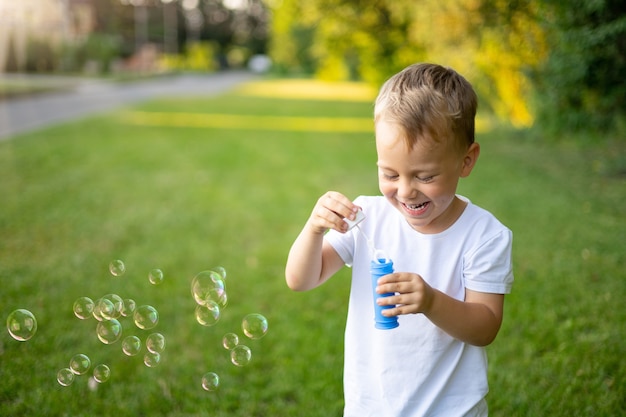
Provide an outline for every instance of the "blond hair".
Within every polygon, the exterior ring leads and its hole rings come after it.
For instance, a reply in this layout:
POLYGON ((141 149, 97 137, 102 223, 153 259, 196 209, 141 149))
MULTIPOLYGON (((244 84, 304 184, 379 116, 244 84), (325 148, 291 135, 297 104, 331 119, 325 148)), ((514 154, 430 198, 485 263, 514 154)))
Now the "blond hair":
POLYGON ((470 83, 454 70, 436 64, 420 63, 409 66, 386 81, 380 91, 375 103, 374 116, 376 124, 381 120, 396 124, 404 134, 409 150, 421 138, 427 136, 435 140, 454 140, 457 146, 466 149, 474 142, 477 97, 470 83))

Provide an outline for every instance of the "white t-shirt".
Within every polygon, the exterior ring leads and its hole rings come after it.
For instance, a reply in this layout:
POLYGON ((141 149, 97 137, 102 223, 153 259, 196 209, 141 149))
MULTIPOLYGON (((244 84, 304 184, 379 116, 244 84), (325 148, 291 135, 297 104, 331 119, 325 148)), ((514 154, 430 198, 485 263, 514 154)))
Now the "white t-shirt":
MULTIPOLYGON (((399 327, 391 330, 375 330, 373 293, 369 269, 371 257, 366 241, 354 227, 349 233, 341 234, 332 230, 324 237, 335 249, 344 262, 353 269, 345 339, 344 377, 345 417, 487 416, 487 406, 484 399, 488 391, 486 354, 484 348, 470 345, 452 337, 434 325, 423 314, 399 315, 399 327)), ((465 288, 480 292, 505 294, 510 292, 513 280, 511 257, 512 233, 491 214, 463 198, 468 204, 461 216, 450 228, 438 234, 422 234, 411 228, 402 215, 382 197, 362 197, 355 199, 355 204, 361 206, 366 217, 359 227, 369 239, 393 261, 395 272, 414 272, 422 276, 429 285, 459 300, 464 300, 465 288)))

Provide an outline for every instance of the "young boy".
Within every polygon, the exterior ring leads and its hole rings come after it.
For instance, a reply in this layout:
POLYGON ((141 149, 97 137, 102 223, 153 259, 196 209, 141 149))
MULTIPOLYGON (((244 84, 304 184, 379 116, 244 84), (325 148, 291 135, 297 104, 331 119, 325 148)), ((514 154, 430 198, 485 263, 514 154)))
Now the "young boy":
POLYGON ((455 193, 459 179, 470 175, 479 155, 480 147, 474 140, 474 121, 478 99, 470 84, 454 70, 431 64, 415 64, 395 75, 384 84, 376 101, 374 113, 380 196, 360 196, 353 202, 341 193, 329 191, 318 200, 307 222, 291 248, 286 265, 286 282, 293 291, 309 290, 323 283, 346 264, 353 269, 345 338, 344 389, 346 417, 385 416, 487 416, 487 362, 484 347, 494 340, 502 322, 504 295, 510 292, 513 279, 511 260, 512 233, 491 214, 455 193), (369 269, 371 257, 366 240, 355 227, 349 231, 345 218, 352 220, 361 208, 366 217, 359 227, 366 236, 393 261, 395 272, 379 279, 376 293, 396 293, 377 302, 381 305, 395 306, 382 314, 398 317, 399 327, 391 330, 381 330, 374 327, 373 295, 369 269))

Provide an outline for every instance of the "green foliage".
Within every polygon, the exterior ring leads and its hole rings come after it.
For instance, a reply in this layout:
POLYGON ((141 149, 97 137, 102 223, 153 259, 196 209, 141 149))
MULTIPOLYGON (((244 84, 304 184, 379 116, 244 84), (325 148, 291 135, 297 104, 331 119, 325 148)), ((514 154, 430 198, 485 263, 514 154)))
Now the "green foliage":
POLYGON ((25 68, 21 69, 30 72, 49 72, 55 70, 58 65, 58 58, 54 46, 40 39, 31 38, 28 43, 26 54, 25 68))
POLYGON ((520 0, 512 2, 497 0, 404 1, 344 0, 284 0, 273 12, 270 54, 281 73, 303 72, 330 80, 361 79, 378 86, 387 78, 407 65, 419 61, 431 61, 455 68, 473 83, 481 96, 481 103, 501 120, 520 128, 530 127, 537 119, 539 127, 553 131, 573 131, 581 128, 623 131, 626 117, 626 41, 626 17, 620 0, 610 0, 565 2, 548 0, 520 0))
POLYGON ((212 42, 190 42, 183 53, 174 55, 169 54, 162 57, 162 65, 166 70, 183 71, 213 71, 217 68, 216 57, 217 46, 212 42))
POLYGON ((99 63, 101 73, 108 73, 111 69, 111 65, 112 61, 121 55, 121 38, 114 35, 96 33, 92 33, 85 42, 83 46, 83 53, 85 62, 94 61, 99 63))
POLYGON ((411 41, 411 23, 415 9, 404 2, 362 0, 357 3, 347 0, 336 1, 322 0, 303 2, 296 0, 286 0, 274 12, 270 52, 278 67, 284 71, 308 72, 326 80, 342 80, 357 79, 379 84, 390 75, 423 56, 419 47, 411 41))
POLYGON ((107 74, 112 70, 111 66, 114 60, 119 59, 122 51, 122 38, 116 36, 103 33, 92 33, 83 42, 67 43, 61 45, 58 55, 59 59, 58 66, 53 69, 65 72, 83 72, 88 66, 95 72, 101 74, 107 74))
POLYGON ((284 0, 276 4, 280 5, 273 10, 271 33, 271 41, 269 47, 269 52, 273 60, 274 71, 282 74, 295 73, 312 74, 315 70, 316 64, 311 53, 311 47, 315 30, 315 20, 311 19, 311 11, 307 9, 308 3, 304 3, 297 0, 284 0))
POLYGON ((626 16, 622 2, 617 0, 595 1, 578 0, 570 2, 544 1, 547 14, 545 25, 549 34, 550 54, 544 65, 532 75, 537 87, 537 100, 541 125, 553 131, 566 130, 601 130, 605 131, 618 128, 618 123, 626 117, 626 84, 624 76, 626 72, 626 16))
POLYGON ((271 55, 280 69, 296 68, 300 71, 304 70, 322 79, 336 80, 355 79, 364 80, 378 86, 388 77, 414 62, 429 61, 453 67, 471 80, 481 95, 485 104, 501 118, 519 126, 527 126, 533 122, 527 104, 528 84, 522 70, 537 63, 543 55, 535 47, 540 37, 538 33, 525 34, 529 28, 535 31, 536 24, 523 13, 516 13, 503 25, 500 13, 508 9, 506 4, 495 3, 480 9, 480 4, 470 0, 457 0, 446 2, 427 0, 418 3, 406 1, 385 1, 317 0, 306 2, 290 0, 274 11, 271 55))

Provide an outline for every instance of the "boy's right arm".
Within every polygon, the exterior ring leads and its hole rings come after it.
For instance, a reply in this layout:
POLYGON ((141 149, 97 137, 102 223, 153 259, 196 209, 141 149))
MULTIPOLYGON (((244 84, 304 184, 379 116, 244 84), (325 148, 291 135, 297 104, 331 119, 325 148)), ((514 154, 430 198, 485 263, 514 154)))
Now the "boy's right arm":
POLYGON ((303 229, 294 242, 288 256, 285 273, 287 284, 292 290, 303 291, 317 287, 324 282, 342 267, 344 263, 331 245, 324 242, 324 235, 328 229, 334 229, 342 233, 347 232, 348 226, 344 218, 354 219, 358 208, 346 197, 339 193, 330 191, 323 195, 317 202, 303 229))

